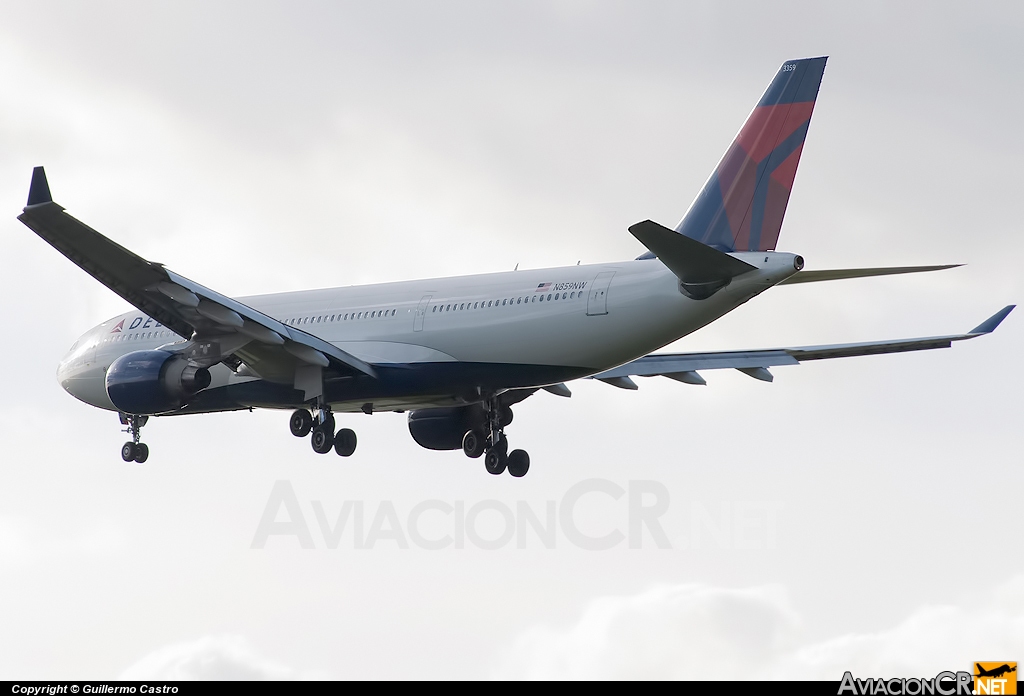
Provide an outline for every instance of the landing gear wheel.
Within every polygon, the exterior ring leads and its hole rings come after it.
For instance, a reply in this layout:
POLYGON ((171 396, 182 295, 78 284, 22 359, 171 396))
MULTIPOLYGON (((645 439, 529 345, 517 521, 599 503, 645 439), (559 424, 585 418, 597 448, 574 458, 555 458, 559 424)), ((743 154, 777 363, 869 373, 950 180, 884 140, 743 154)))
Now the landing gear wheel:
POLYGON ((139 443, 138 445, 135 445, 135 450, 134 461, 140 464, 144 463, 148 459, 149 453, 149 449, 147 445, 143 443, 139 443))
POLYGON ((499 475, 503 473, 507 466, 508 458, 503 451, 496 448, 489 449, 485 456, 485 467, 488 472, 493 475, 499 475))
POLYGON ((355 451, 357 444, 357 439, 356 434, 352 429, 345 428, 340 430, 335 434, 334 443, 334 449, 339 456, 346 457, 351 456, 355 451))
POLYGON ((294 411, 291 415, 289 425, 291 433, 297 437, 303 437, 309 433, 312 427, 312 417, 308 410, 302 409, 294 411))
POLYGON ((462 444, 463 451, 468 458, 479 458, 484 452, 486 444, 486 439, 479 432, 470 430, 465 433, 462 444))
POLYGON ((329 431, 322 426, 318 426, 313 429, 311 439, 311 444, 314 451, 319 454, 326 454, 332 449, 334 442, 333 433, 329 431))
POLYGON ((137 453, 137 445, 133 442, 125 442, 121 449, 121 453, 122 459, 126 462, 130 462, 134 461, 137 453))
POLYGON ((530 465, 530 457, 526 451, 517 449, 508 454, 508 459, 507 468, 510 475, 517 478, 525 476, 529 469, 530 465))
POLYGON ((509 425, 513 420, 514 415, 510 407, 504 406, 499 409, 497 416, 498 424, 499 428, 503 428, 509 425))

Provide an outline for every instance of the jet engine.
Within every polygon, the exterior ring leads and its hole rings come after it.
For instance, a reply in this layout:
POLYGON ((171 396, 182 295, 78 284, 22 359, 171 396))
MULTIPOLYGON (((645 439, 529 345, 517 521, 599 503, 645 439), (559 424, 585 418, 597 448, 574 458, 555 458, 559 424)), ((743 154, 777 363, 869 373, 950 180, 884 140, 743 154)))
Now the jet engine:
POLYGON ((408 420, 409 431, 416 443, 425 448, 435 450, 453 450, 462 448, 464 434, 470 430, 484 431, 486 421, 483 408, 478 405, 460 407, 421 409, 409 413, 408 420))
POLYGON ((153 415, 175 411, 180 408, 193 396, 210 385, 212 379, 208 369, 192 365, 182 356, 159 350, 131 352, 116 359, 106 371, 105 388, 112 403, 122 412, 137 415, 153 415))

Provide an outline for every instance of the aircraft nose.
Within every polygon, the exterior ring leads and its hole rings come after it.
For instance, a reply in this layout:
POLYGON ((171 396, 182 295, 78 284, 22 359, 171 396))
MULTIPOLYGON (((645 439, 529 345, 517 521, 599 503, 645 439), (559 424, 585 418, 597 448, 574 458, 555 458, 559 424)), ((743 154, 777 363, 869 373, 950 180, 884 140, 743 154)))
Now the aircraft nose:
POLYGON ((56 376, 61 387, 72 396, 90 405, 111 410, 115 410, 106 392, 105 385, 105 372, 102 365, 96 362, 96 345, 81 341, 74 345, 59 363, 56 376))

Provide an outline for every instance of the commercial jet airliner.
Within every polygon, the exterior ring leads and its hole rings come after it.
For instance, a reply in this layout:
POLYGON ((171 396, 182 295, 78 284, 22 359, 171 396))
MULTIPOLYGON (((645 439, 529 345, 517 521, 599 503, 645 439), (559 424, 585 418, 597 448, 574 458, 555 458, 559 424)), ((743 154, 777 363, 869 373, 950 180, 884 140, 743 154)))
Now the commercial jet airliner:
POLYGON ((637 389, 632 377, 661 375, 688 384, 706 384, 699 371, 728 368, 771 382, 770 367, 821 359, 932 349, 992 332, 1014 307, 1008 306, 970 332, 946 336, 841 345, 704 353, 651 353, 710 323, 776 285, 937 270, 952 266, 931 266, 805 271, 802 256, 775 250, 827 58, 821 57, 784 62, 694 202, 674 230, 647 219, 628 229, 649 251, 634 260, 255 296, 232 299, 132 253, 64 212, 52 199, 43 167, 33 170, 28 202, 19 219, 52 246, 136 308, 88 331, 71 348, 56 373, 63 389, 89 405, 117 412, 131 438, 121 449, 124 461, 145 462, 150 452, 139 436, 149 417, 257 408, 291 409, 290 430, 297 437, 309 436, 314 452, 351 456, 357 437, 351 429, 336 430, 335 413, 408 412, 408 427, 416 443, 432 450, 462 450, 471 458, 483 457, 490 474, 526 475, 531 461, 524 449, 509 451, 504 429, 513 421, 511 407, 540 390, 570 397, 566 382, 589 377, 622 389, 637 389))

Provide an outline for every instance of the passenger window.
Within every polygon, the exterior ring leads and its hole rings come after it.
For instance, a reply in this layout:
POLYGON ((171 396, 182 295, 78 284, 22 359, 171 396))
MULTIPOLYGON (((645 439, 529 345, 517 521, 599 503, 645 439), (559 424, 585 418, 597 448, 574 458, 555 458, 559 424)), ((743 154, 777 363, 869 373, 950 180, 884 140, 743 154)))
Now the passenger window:
POLYGON ((548 301, 550 301, 552 300, 552 296, 553 295, 549 294, 547 296, 548 301))

